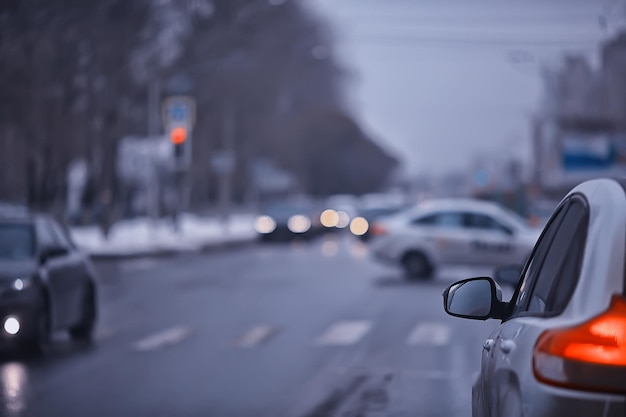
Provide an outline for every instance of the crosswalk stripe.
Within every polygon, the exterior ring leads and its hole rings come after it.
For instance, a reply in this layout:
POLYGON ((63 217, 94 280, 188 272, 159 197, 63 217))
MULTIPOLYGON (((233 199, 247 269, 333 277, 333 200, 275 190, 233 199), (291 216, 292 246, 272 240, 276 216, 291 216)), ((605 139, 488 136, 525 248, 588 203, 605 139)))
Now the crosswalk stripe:
POLYGON ((451 334, 449 326, 447 324, 438 322, 423 322, 414 327, 407 340, 407 344, 411 346, 444 346, 448 344, 451 334))
POLYGON ((157 333, 156 333, 138 341, 133 346, 134 350, 141 351, 146 351, 155 350, 167 346, 176 344, 181 342, 191 334, 191 328, 184 326, 176 326, 157 333))
POLYGON ((348 346, 356 343, 367 334, 371 327, 370 321, 344 321, 335 323, 322 334, 317 340, 317 345, 330 346, 348 346))
POLYGON ((236 346, 244 348, 251 348, 259 345, 265 342, 271 337, 278 331, 277 327, 268 325, 259 325, 252 328, 241 336, 236 342, 236 346))

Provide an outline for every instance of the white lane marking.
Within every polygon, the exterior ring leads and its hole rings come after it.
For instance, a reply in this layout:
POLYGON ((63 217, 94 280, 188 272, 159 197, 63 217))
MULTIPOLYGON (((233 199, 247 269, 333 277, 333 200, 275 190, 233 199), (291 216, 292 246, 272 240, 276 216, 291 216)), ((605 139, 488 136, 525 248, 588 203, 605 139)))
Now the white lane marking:
POLYGON ((407 344, 411 346, 444 346, 448 344, 451 334, 449 326, 445 323, 433 322, 424 322, 415 326, 415 327, 410 334, 407 340, 407 344))
POLYGON ((133 348, 138 351, 146 351, 155 350, 167 346, 179 343, 188 337, 191 333, 190 328, 185 326, 176 326, 149 336, 134 343, 133 348))
POLYGON ((149 258, 143 258, 145 259, 140 259, 129 261, 124 262, 120 264, 119 268, 126 272, 130 272, 141 271, 145 270, 154 269, 158 266, 160 262, 158 260, 149 258))
POLYGON ((261 344, 267 340, 276 333, 278 329, 274 326, 264 325, 259 325, 252 328, 241 336, 236 342, 236 346, 243 348, 251 348, 257 346, 261 344))
POLYGON ((317 340, 317 345, 332 346, 348 346, 356 343, 367 334, 371 327, 370 321, 344 321, 335 323, 322 334, 317 340))

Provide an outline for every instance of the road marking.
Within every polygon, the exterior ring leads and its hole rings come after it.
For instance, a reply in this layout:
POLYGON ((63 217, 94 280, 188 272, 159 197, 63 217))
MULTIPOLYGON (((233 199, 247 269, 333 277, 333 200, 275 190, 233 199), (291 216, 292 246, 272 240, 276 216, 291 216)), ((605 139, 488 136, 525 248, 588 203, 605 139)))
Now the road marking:
POLYGON ((245 348, 250 348, 255 347, 265 342, 277 332, 278 328, 274 326, 264 325, 259 325, 252 328, 237 339, 236 344, 238 347, 245 348))
POLYGON ((326 331, 322 336, 317 339, 317 344, 327 346, 348 346, 356 343, 367 334, 371 327, 370 321, 344 321, 342 322, 337 322, 329 328, 326 331))
POLYGON ((410 334, 407 340, 407 344, 411 346, 444 346, 448 344, 451 334, 449 326, 445 323, 433 322, 424 322, 415 326, 415 327, 410 334))
POLYGON ((183 326, 176 326, 157 333, 156 333, 138 341, 133 346, 134 350, 141 351, 146 351, 155 350, 166 346, 170 346, 181 342, 191 334, 190 328, 183 326))

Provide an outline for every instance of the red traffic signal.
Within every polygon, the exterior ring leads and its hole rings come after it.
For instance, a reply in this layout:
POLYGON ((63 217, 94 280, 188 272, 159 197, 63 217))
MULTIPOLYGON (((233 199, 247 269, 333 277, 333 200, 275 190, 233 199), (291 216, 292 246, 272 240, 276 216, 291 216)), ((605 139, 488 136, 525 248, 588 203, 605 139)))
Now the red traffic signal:
POLYGON ((170 140, 174 145, 180 145, 186 141, 188 136, 188 132, 186 128, 182 127, 175 127, 177 128, 172 129, 169 134, 170 140))

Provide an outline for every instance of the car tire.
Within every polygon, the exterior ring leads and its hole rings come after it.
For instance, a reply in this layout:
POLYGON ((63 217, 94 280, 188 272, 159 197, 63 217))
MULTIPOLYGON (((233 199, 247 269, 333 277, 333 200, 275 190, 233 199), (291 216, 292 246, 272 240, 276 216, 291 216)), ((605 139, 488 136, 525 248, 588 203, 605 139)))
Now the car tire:
POLYGON ((73 340, 84 342, 91 342, 93 339, 93 335, 95 327, 97 312, 96 292, 93 286, 90 285, 85 295, 85 298, 83 302, 83 308, 82 317, 80 323, 70 328, 69 333, 73 340))
POLYGON ((422 252, 416 251, 412 251, 405 254, 402 259, 402 264, 407 278, 410 279, 426 280, 432 278, 434 270, 432 264, 426 256, 422 252))

